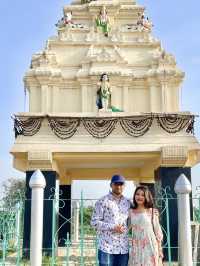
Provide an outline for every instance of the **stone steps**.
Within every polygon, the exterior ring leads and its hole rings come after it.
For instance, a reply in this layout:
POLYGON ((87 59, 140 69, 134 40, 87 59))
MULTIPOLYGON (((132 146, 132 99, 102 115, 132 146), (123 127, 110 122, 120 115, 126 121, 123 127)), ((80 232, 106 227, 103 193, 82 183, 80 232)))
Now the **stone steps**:
MULTIPOLYGON (((60 247, 58 248, 55 260, 56 261, 55 266, 80 266, 81 264, 81 256, 80 243, 73 243, 72 246, 66 247, 60 247), (66 258, 68 255, 68 261, 66 258)), ((94 247, 94 242, 92 241, 88 241, 88 242, 84 244, 84 249, 83 253, 84 259, 84 266, 96 266, 96 250, 94 247)), ((16 265, 17 257, 16 259, 17 254, 16 253, 15 253, 10 254, 6 259, 6 263, 2 264, 0 260, 0 266, 2 265, 9 266, 14 266, 16 265)), ((20 266, 29 266, 31 262, 27 261, 22 261, 21 263, 20 261, 20 266)), ((46 263, 44 263, 41 265, 51 266, 51 261, 46 259, 46 263)), ((178 263, 172 263, 170 266, 178 266, 178 263)), ((164 263, 164 266, 169 266, 169 264, 170 263, 164 263)))
MULTIPOLYGON (((65 256, 56 257, 55 262, 56 260, 55 266, 80 266, 81 264, 81 257, 79 256, 70 255, 72 256, 69 256, 68 264, 65 256)), ((95 256, 90 256, 86 255, 88 256, 84 256, 84 266, 97 266, 95 256)), ((16 257, 12 256, 13 257, 7 257, 6 260, 5 264, 1 264, 1 260, 0 262, 0 265, 9 266, 16 266, 16 257)), ((21 263, 20 261, 20 266, 30 266, 30 262, 28 261, 22 261, 21 263)), ((178 266, 178 263, 176 262, 172 262, 171 265, 168 265, 170 264, 166 262, 165 261, 164 266, 178 266)), ((44 266, 51 266, 51 264, 50 260, 42 264, 44 266)))

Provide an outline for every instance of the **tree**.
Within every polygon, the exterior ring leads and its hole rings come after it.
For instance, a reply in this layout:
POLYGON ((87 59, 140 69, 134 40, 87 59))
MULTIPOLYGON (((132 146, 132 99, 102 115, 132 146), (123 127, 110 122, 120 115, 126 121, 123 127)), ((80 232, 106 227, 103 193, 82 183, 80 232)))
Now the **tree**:
MULTIPOLYGON (((89 207, 84 207, 83 210, 83 221, 84 233, 89 234, 95 234, 95 230, 92 228, 90 224, 93 211, 93 207, 91 206, 87 206, 89 207)), ((80 216, 79 221, 81 225, 81 214, 80 212, 80 216)))
POLYGON ((7 207, 11 207, 15 206, 17 202, 22 201, 25 199, 25 180, 16 178, 9 178, 8 180, 3 183, 3 196, 2 201, 3 205, 7 207))

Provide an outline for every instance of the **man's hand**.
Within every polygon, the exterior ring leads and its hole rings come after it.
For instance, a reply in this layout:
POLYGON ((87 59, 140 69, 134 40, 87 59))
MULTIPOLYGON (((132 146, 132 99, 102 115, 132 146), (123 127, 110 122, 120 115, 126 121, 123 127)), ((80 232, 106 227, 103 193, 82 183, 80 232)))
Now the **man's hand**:
POLYGON ((121 234, 125 232, 125 230, 124 226, 120 225, 116 225, 113 229, 113 232, 121 234))

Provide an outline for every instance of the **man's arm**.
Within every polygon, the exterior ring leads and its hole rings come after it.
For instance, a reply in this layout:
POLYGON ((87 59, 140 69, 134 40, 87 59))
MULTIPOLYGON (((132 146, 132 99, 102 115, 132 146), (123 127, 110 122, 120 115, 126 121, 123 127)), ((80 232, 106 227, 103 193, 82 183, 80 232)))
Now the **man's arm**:
POLYGON ((103 203, 100 199, 100 201, 96 202, 92 217, 91 222, 91 226, 95 228, 97 230, 106 231, 113 230, 115 226, 114 224, 104 222, 104 212, 103 203))

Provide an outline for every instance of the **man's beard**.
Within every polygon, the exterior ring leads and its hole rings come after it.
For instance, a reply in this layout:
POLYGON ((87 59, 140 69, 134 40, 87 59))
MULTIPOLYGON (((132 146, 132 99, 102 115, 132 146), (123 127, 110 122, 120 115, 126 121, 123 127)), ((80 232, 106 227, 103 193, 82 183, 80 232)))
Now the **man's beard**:
POLYGON ((113 191, 113 193, 117 195, 121 195, 123 193, 120 191, 113 191))

